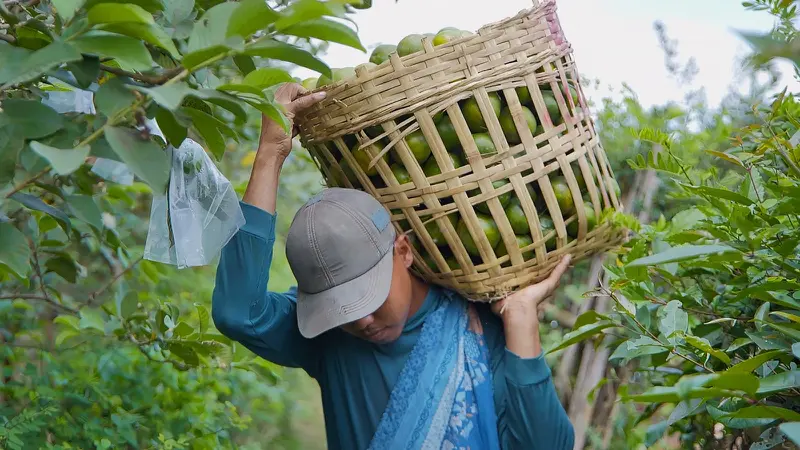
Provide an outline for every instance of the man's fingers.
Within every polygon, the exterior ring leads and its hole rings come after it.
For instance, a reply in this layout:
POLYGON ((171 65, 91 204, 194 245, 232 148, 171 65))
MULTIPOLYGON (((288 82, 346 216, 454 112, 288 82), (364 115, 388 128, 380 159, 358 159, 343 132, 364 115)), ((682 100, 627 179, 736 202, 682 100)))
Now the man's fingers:
POLYGON ((292 113, 297 114, 317 103, 326 97, 326 92, 322 91, 313 94, 301 96, 292 101, 287 107, 292 113))
POLYGON ((551 284, 551 289, 555 289, 559 284, 560 279, 568 268, 572 258, 571 255, 565 255, 560 261, 550 274, 548 278, 551 284))

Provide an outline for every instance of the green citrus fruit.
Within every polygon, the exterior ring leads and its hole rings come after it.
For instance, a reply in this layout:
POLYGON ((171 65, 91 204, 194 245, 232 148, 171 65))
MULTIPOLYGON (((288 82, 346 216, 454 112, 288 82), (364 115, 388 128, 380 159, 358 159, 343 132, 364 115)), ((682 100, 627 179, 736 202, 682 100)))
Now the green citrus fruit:
POLYGON ((304 88, 308 90, 312 90, 316 88, 317 84, 318 78, 310 77, 312 78, 307 78, 302 81, 301 84, 304 88))
POLYGON ((577 107, 579 104, 579 95, 577 90, 574 86, 570 84, 569 86, 569 90, 573 100, 573 102, 577 107))
POLYGON ((351 183, 357 183, 357 178, 352 168, 346 160, 342 160, 341 162, 340 160, 340 165, 344 173, 344 174, 351 183))
POLYGON ((408 183, 412 181, 410 176, 408 172, 404 167, 396 163, 391 165, 391 169, 393 173, 399 184, 403 184, 408 183))
MULTIPOLYGON (((423 257, 426 263, 434 272, 438 272, 439 269, 434 259, 431 255, 427 254, 423 257)), ((451 256, 446 256, 445 260, 451 270, 458 270, 460 267, 456 259, 451 256)))
MULTIPOLYGON (((488 129, 476 99, 473 97, 463 102, 461 109, 469 128, 474 132, 486 132, 488 129)), ((496 116, 500 116, 502 103, 498 93, 489 93, 489 100, 496 116)))
MULTIPOLYGON (((491 217, 480 214, 477 215, 481 228, 486 236, 491 247, 496 247, 500 240, 500 234, 496 225, 491 217)), ((473 256, 480 257, 480 253, 477 246, 464 221, 460 220, 457 227, 458 234, 468 253, 473 256)))
POLYGON ((359 64, 356 68, 357 69, 361 67, 365 68, 367 71, 373 69, 378 66, 374 63, 370 62, 366 62, 366 63, 359 64))
POLYGON ((444 116, 437 122, 436 127, 439 135, 448 151, 456 149, 460 146, 460 142, 454 126, 452 122, 448 116, 444 116))
POLYGON ((345 67, 334 70, 333 75, 333 83, 339 82, 343 80, 351 78, 356 76, 355 69, 352 67, 345 67))
POLYGON ((382 63, 389 60, 391 54, 397 52, 397 46, 389 44, 383 44, 377 46, 373 51, 368 61, 377 65, 383 64, 382 63))
MULTIPOLYGON (((510 202, 513 195, 513 191, 509 191, 500 195, 497 197, 500 202, 502 207, 504 207, 510 202)), ((490 214, 490 210, 487 202, 483 202, 475 205, 476 210, 486 214, 490 214)), ((507 180, 497 180, 492 183, 493 187, 497 189, 509 183, 507 180)), ((476 189, 468 192, 468 194, 471 197, 477 196, 481 193, 480 189, 476 189)))
POLYGON ((530 229, 528 221, 520 202, 518 198, 513 198, 505 209, 506 217, 507 217, 514 232, 519 235, 529 233, 530 229))
POLYGON ((557 102, 554 95, 551 91, 542 91, 543 99, 551 119, 554 125, 560 123, 562 118, 560 110, 557 102))
MULTIPOLYGON (((532 244, 533 240, 531 236, 527 234, 522 235, 515 235, 518 247, 521 249, 526 247, 532 244)), ((498 258, 505 256, 508 254, 505 243, 502 239, 498 245, 495 253, 498 258)), ((535 254, 534 248, 527 251, 522 255, 525 260, 528 260, 533 258, 535 254)))
MULTIPOLYGON (((590 203, 584 201, 584 209, 587 221, 587 232, 591 231, 596 224, 596 217, 594 209, 590 203)), ((578 235, 579 226, 577 218, 571 222, 566 226, 568 235, 574 239, 576 239, 578 235)))
POLYGON ((528 106, 532 107, 533 104, 531 95, 527 86, 516 87, 516 93, 518 97, 520 103, 524 106, 528 106))
MULTIPOLYGON (((501 127, 508 143, 513 145, 521 143, 521 139, 509 108, 504 108, 499 118, 501 127)), ((522 111, 530 131, 534 136, 538 124, 534 113, 528 108, 523 106, 522 111)))
POLYGON ((463 36, 463 32, 456 28, 450 27, 446 27, 439 31, 435 36, 432 43, 435 46, 441 45, 447 43, 451 41, 459 38, 463 36))
POLYGON ((364 129, 365 134, 370 138, 375 138, 380 135, 384 133, 384 132, 383 128, 379 125, 375 125, 364 129))
POLYGON ((423 34, 412 34, 403 38, 398 44, 396 50, 399 56, 402 57, 415 53, 419 52, 423 50, 423 46, 422 42, 423 34))
POLYGON ((496 148, 491 138, 488 134, 484 133, 476 133, 472 135, 475 143, 480 154, 485 155, 491 155, 496 154, 496 148))
MULTIPOLYGON (((552 220, 549 215, 544 214, 539 217, 540 227, 541 232, 543 237, 546 237, 547 235, 555 230, 552 220)), ((553 237, 549 239, 545 242, 545 246, 547 251, 554 251, 557 247, 557 234, 553 234, 553 237)))
MULTIPOLYGON (((437 161, 434 157, 430 157, 425 163, 423 167, 423 171, 426 176, 430 177, 441 174, 442 172, 437 161)), ((456 168, 463 166, 463 162, 458 154, 448 152, 448 155, 450 158, 455 169, 456 168)))
MULTIPOLYGON (((440 227, 437 221, 430 221, 425 226, 434 244, 439 247, 448 245, 443 232, 440 227)), ((455 213, 451 213, 446 216, 450 221, 453 226, 456 227, 458 220, 455 213)))
MULTIPOLYGON (((370 147, 374 155, 381 151, 381 147, 375 144, 369 146, 360 148, 354 151, 353 150, 353 155, 366 175, 371 177, 378 174, 377 163, 370 168, 369 169, 369 164, 373 157, 366 151, 370 147)), ((388 154, 384 154, 382 157, 383 160, 388 162, 388 154)))
MULTIPOLYGON (((332 79, 325 75, 323 73, 317 80, 315 87, 316 88, 324 87, 325 86, 332 83, 332 79)), ((334 68, 332 71, 335 70, 334 68)))
POLYGON ((416 130, 407 136, 405 140, 409 148, 417 161, 421 163, 427 160, 431 153, 431 150, 421 130, 416 130))
POLYGON ((353 8, 362 10, 365 9, 369 9, 372 5, 372 0, 351 0, 350 4, 353 8))
POLYGON ((563 179, 559 178, 552 181, 551 184, 559 206, 563 215, 566 216, 574 212, 574 208, 575 206, 573 197, 570 189, 566 182, 563 179))

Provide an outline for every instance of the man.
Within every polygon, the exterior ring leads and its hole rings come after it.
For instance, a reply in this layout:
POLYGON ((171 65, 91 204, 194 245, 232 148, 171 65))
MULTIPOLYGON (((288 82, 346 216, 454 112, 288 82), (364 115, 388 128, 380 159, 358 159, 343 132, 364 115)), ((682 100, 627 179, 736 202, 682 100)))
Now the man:
MULTIPOLYGON (((265 117, 257 153, 242 205, 247 222, 222 251, 213 298, 213 320, 220 331, 269 361, 288 367, 301 367, 319 382, 321 390, 329 449, 501 449, 572 450, 574 431, 554 390, 549 369, 543 358, 539 339, 537 305, 551 294, 570 261, 567 256, 544 282, 527 288, 491 305, 470 303, 449 290, 423 282, 409 271, 413 258, 407 235, 396 236, 385 207, 367 193, 349 189, 324 189, 299 210, 288 232, 286 254, 298 286, 284 293, 268 292, 269 271, 275 237, 275 211, 281 166, 291 149, 291 136, 265 117)), ((286 106, 288 119, 323 98, 325 93, 307 95, 297 84, 287 84, 278 89, 275 98, 286 106)))

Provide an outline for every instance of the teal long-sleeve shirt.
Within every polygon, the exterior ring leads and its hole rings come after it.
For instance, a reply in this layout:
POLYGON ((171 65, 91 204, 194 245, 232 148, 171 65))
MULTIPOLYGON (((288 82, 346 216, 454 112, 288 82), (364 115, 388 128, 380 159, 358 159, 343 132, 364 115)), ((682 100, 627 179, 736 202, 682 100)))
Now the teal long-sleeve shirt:
MULTIPOLYGON (((268 286, 275 236, 275 216, 242 201, 246 223, 223 249, 217 272, 212 304, 212 319, 221 333, 242 344, 261 357, 279 365, 302 368, 320 384, 328 447, 332 450, 367 449, 405 362, 418 338, 425 318, 443 299, 441 288, 432 286, 421 308, 409 319, 398 341, 383 345, 363 341, 335 328, 314 339, 305 339, 299 332, 296 315, 296 287, 282 293, 268 291, 268 286)), ((490 352, 498 430, 502 448, 509 450, 572 450, 574 440, 573 428, 554 390, 550 370, 543 357, 523 359, 507 349, 501 321, 486 307, 479 304, 479 312, 490 352)))

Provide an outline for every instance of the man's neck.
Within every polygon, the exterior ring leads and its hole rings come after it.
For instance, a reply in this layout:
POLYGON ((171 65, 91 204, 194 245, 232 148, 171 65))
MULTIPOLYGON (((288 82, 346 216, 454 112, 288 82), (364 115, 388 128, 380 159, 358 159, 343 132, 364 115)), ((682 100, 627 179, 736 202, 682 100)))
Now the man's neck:
POLYGON ((412 297, 408 316, 409 318, 414 316, 424 303, 428 293, 430 286, 415 276, 411 275, 412 293, 412 297))

